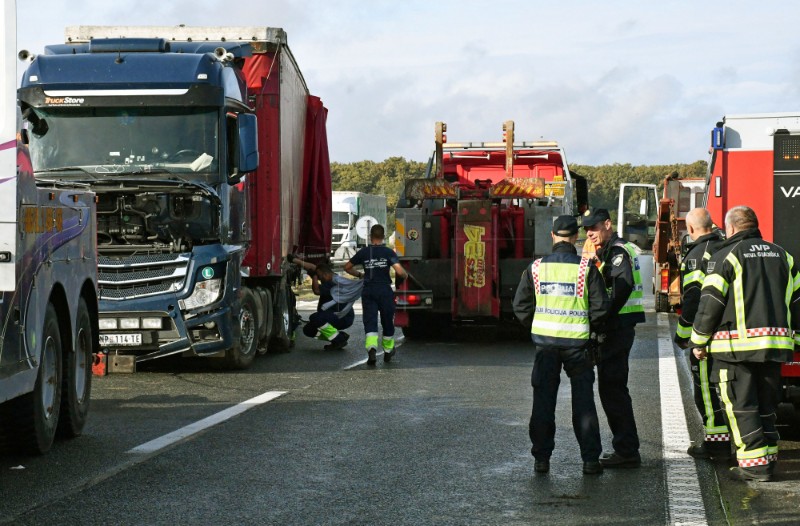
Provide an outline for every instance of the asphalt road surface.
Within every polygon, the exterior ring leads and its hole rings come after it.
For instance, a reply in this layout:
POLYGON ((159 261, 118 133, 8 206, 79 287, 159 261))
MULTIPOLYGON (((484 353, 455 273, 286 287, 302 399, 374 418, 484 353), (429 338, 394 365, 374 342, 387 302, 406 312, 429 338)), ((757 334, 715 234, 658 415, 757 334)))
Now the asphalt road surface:
MULTIPOLYGON (((674 329, 675 319, 650 312, 646 324, 639 326, 631 360, 630 386, 641 441, 642 467, 585 477, 570 421, 570 392, 564 375, 559 395, 556 446, 549 475, 534 475, 527 429, 531 400, 530 373, 532 358, 531 345, 506 331, 475 327, 456 330, 433 342, 403 340, 392 363, 366 366, 360 319, 353 328, 349 347, 341 351, 324 352, 321 343, 300 336, 292 353, 261 356, 249 371, 226 373, 207 360, 170 359, 136 373, 94 379, 90 420, 82 438, 58 442, 44 458, 0 453, 0 523, 26 524, 362 524, 375 525, 670 524, 687 515, 693 524, 798 524, 800 515, 800 423, 789 407, 781 416, 783 440, 777 481, 769 483, 735 483, 726 479, 726 465, 685 459, 686 443, 668 444, 672 431, 687 425, 690 436, 700 437, 699 419, 691 402, 687 367, 677 350, 659 360, 659 335, 674 329), (675 386, 665 393, 665 364, 673 366, 675 386), (678 401, 677 413, 665 406, 671 391, 678 401)), ((598 400, 604 447, 610 449, 610 435, 598 400)))

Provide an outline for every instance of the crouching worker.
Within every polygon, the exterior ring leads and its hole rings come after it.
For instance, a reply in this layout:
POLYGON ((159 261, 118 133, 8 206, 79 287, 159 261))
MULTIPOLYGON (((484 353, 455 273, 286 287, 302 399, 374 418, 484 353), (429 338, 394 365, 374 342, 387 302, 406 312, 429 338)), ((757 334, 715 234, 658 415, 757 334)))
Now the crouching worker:
POLYGON ((308 321, 303 328, 304 334, 311 338, 317 338, 330 343, 323 348, 330 351, 343 349, 346 345, 350 335, 343 331, 352 326, 355 317, 353 307, 354 303, 361 295, 363 287, 363 282, 359 280, 351 280, 336 274, 328 263, 315 264, 304 261, 298 257, 290 255, 287 259, 292 263, 298 264, 308 271, 312 278, 312 287, 315 293, 319 295, 317 311, 310 316, 308 321))
POLYGON ((589 351, 591 332, 600 329, 611 305, 601 275, 590 259, 579 257, 575 245, 578 232, 577 220, 572 216, 563 215, 556 218, 552 230, 553 254, 536 260, 523 272, 513 303, 514 312, 523 324, 530 327, 535 350, 531 382, 533 387, 533 403, 529 429, 535 472, 548 473, 550 465, 549 460, 554 449, 556 404, 562 366, 570 379, 572 394, 572 422, 574 432, 579 444, 583 463, 583 473, 589 475, 603 473, 603 467, 599 461, 602 448, 593 388, 595 378, 593 358, 589 351))

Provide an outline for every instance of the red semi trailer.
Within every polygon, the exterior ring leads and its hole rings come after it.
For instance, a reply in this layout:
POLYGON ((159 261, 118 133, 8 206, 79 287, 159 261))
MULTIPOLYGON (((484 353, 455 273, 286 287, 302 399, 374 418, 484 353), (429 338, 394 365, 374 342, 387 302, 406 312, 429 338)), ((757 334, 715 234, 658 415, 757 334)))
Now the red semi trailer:
POLYGON ((552 246, 551 232, 553 219, 560 214, 579 214, 588 207, 586 179, 569 172, 564 151, 556 142, 544 141, 514 143, 514 122, 509 120, 503 125, 504 142, 447 143, 444 123, 436 123, 436 151, 430 161, 426 178, 407 181, 404 194, 396 211, 395 248, 402 263, 411 276, 396 289, 397 314, 396 323, 408 338, 426 336, 451 323, 497 325, 503 321, 514 321, 512 302, 522 271, 534 258, 550 253, 552 246))
MULTIPOLYGON (((747 205, 756 212, 763 237, 782 246, 797 260, 800 256, 800 235, 797 218, 800 213, 800 113, 782 113, 735 115, 723 117, 712 131, 711 157, 706 185, 705 205, 716 225, 723 226, 725 213, 734 206, 747 205)), ((795 352, 793 361, 782 366, 784 400, 800 408, 800 352, 795 352)))

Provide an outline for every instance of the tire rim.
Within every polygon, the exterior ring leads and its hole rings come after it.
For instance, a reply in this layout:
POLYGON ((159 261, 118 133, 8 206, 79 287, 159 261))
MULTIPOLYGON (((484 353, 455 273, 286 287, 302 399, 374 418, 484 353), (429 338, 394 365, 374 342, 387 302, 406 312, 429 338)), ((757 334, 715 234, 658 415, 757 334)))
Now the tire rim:
POLYGON ((284 331, 287 336, 289 335, 290 331, 290 318, 289 307, 288 302, 287 302, 283 311, 283 317, 284 331))
POLYGON ((86 382, 88 362, 87 361, 87 356, 90 345, 87 332, 82 328, 78 332, 76 354, 74 363, 73 376, 75 380, 74 385, 76 399, 80 405, 84 402, 86 394, 87 380, 86 382))
POLYGON ((53 414, 55 409, 55 400, 58 387, 57 368, 57 360, 55 340, 50 335, 45 340, 42 352, 41 370, 42 376, 41 391, 42 397, 42 407, 45 418, 49 420, 53 414))
POLYGON ((240 313, 240 335, 241 347, 240 347, 244 354, 250 354, 253 348, 253 343, 255 339, 255 326, 253 316, 249 309, 242 309, 240 313))

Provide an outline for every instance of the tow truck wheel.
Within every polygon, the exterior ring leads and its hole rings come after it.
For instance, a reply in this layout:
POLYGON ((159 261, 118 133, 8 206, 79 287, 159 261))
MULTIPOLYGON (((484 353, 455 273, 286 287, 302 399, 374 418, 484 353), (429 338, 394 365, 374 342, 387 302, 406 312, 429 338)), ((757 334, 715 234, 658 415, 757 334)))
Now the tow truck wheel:
POLYGON ((670 308, 669 299, 668 295, 663 293, 657 292, 655 298, 655 308, 656 312, 670 312, 670 308))
POLYGON ((246 369, 251 366, 255 357, 257 351, 258 337, 258 315, 257 302, 251 289, 242 287, 241 294, 239 312, 239 339, 232 348, 225 352, 229 367, 236 369, 246 369))
POLYGON ((61 403, 62 351, 61 339, 56 308, 49 302, 46 311, 42 336, 42 351, 39 362, 39 369, 33 392, 27 394, 3 405, 0 418, 9 435, 9 441, 24 451, 35 454, 44 454, 51 448, 56 432, 61 403))
POLYGON ((80 436, 85 425, 89 409, 92 373, 91 369, 92 359, 92 349, 94 340, 92 322, 86 302, 82 297, 79 302, 76 318, 75 331, 75 347, 73 352, 68 352, 65 357, 64 372, 62 384, 61 415, 58 424, 58 432, 60 436, 71 437, 80 436))
POLYGON ((289 297, 290 291, 288 284, 282 283, 285 286, 280 287, 276 293, 276 297, 273 321, 274 325, 272 338, 270 344, 270 351, 281 353, 290 352, 291 346, 291 318, 293 314, 289 297))

